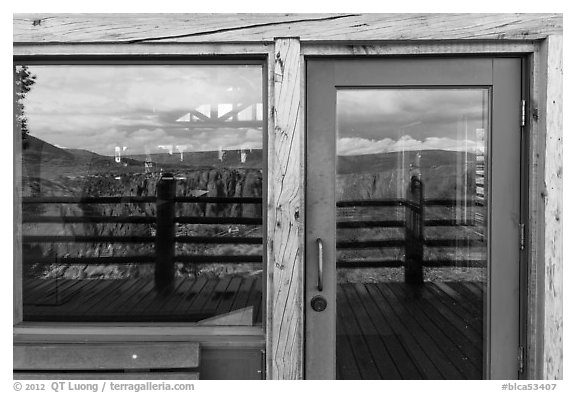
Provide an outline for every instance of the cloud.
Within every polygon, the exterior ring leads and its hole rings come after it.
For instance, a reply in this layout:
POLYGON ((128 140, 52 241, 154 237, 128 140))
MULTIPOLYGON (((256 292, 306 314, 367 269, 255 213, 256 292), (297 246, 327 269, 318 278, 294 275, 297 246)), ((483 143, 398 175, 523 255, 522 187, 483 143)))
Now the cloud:
POLYGON ((483 142, 478 142, 471 140, 459 140, 448 138, 429 137, 423 140, 418 140, 406 135, 397 140, 388 138, 377 140, 361 138, 342 138, 338 139, 337 154, 341 156, 361 155, 405 151, 438 150, 467 151, 477 153, 484 151, 483 142))
POLYGON ((467 128, 471 130, 486 127, 487 118, 488 90, 480 88, 452 89, 421 89, 380 89, 342 90, 338 91, 337 111, 338 131, 340 137, 356 137, 379 140, 385 137, 395 139, 405 134, 411 134, 415 139, 422 140, 428 137, 441 137, 458 138, 458 133, 467 128))
POLYGON ((189 130, 182 128, 174 128, 175 120, 186 112, 203 104, 218 103, 222 104, 237 103, 262 102, 262 67, 255 65, 204 66, 200 65, 150 66, 83 66, 30 66, 31 72, 37 76, 37 82, 27 95, 24 104, 31 134, 50 143, 92 151, 100 154, 113 155, 115 146, 128 146, 127 154, 143 154, 147 149, 153 153, 159 145, 172 146, 185 146, 186 151, 211 151, 219 149, 262 148, 262 131, 255 129, 231 129, 189 130))

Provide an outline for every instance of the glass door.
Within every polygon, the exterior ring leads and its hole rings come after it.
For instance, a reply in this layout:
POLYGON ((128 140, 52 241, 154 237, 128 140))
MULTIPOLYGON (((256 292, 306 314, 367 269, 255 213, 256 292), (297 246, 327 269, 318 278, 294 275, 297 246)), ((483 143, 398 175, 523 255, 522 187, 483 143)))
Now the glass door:
POLYGON ((307 345, 306 378, 369 379, 470 379, 517 378, 519 254, 517 243, 520 205, 520 60, 516 59, 421 59, 308 61, 307 249, 307 345))

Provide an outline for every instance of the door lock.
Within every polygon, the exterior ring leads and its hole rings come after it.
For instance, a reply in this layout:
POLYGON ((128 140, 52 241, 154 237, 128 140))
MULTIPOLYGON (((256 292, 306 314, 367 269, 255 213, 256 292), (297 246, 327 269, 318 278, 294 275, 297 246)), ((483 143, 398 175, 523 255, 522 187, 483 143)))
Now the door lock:
POLYGON ((317 312, 321 312, 325 310, 327 306, 327 301, 323 296, 317 295, 318 296, 314 296, 311 300, 311 306, 313 310, 317 312))

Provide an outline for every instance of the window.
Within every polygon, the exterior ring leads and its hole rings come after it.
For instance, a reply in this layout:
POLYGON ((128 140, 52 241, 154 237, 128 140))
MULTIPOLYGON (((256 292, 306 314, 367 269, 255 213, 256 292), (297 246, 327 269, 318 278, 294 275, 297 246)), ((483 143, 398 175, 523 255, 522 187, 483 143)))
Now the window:
POLYGON ((21 189, 22 227, 23 321, 110 322, 198 322, 205 325, 254 325, 262 322, 263 252, 262 236, 263 212, 263 132, 265 128, 265 111, 263 107, 263 65, 249 62, 245 64, 49 64, 40 65, 32 63, 15 65, 16 115, 17 133, 22 135, 21 189))

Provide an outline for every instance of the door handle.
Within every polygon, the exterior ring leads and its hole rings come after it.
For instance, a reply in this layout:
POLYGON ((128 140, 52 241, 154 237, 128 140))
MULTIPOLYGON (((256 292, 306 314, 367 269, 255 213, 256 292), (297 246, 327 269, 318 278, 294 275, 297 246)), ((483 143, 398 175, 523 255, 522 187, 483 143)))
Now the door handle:
POLYGON ((323 243, 321 239, 317 237, 316 241, 318 250, 318 282, 317 287, 318 291, 323 291, 323 243))

